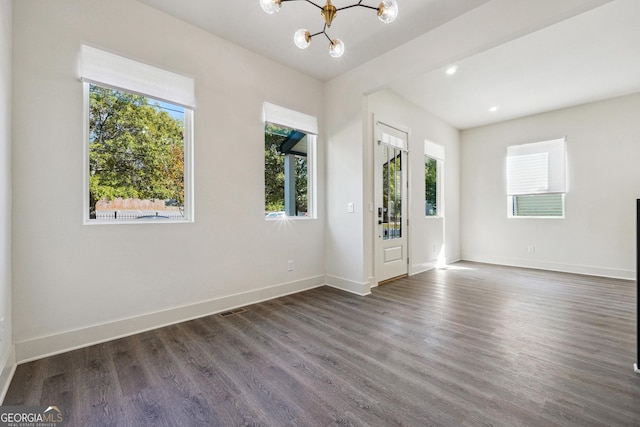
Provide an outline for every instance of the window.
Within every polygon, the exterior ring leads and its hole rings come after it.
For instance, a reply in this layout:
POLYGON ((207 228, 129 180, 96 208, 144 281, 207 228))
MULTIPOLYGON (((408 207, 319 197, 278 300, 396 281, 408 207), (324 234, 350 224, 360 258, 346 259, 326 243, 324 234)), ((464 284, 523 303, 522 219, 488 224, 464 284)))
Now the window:
POLYGON ((82 46, 81 59, 81 70, 84 83, 87 121, 86 139, 87 147, 85 223, 159 222, 192 221, 192 208, 191 161, 193 114, 193 79, 182 76, 87 46, 82 46))
POLYGON ((426 140, 425 145, 425 215, 431 217, 442 216, 442 199, 441 195, 442 191, 442 172, 444 161, 444 147, 426 140))
POLYGON ((293 217, 315 217, 313 208, 314 196, 314 172, 315 134, 317 130, 317 124, 315 118, 270 104, 265 103, 265 219, 271 219, 293 217))
POLYGON ((512 146, 507 148, 507 188, 509 217, 564 217, 564 197, 567 191, 566 166, 566 144, 564 138, 555 140, 512 146))

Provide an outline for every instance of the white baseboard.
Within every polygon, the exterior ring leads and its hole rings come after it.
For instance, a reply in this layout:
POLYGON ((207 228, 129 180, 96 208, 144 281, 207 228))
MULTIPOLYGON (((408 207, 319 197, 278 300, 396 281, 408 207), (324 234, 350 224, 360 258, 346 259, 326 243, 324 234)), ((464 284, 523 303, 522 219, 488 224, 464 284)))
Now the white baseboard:
POLYGON ((553 271, 570 273, 629 280, 635 280, 637 273, 633 270, 617 269, 605 267, 560 263, 551 261, 501 257, 489 257, 471 254, 463 254, 462 259, 468 261, 518 267, 553 271))
POLYGON ((5 355, 5 356, 0 367, 0 403, 3 402, 9 387, 15 371, 17 365, 16 361, 15 346, 12 345, 5 355))
POLYGON ((418 264, 414 264, 410 266, 409 276, 411 276, 431 270, 437 267, 437 260, 432 260, 434 261, 418 264))
POLYGON ((214 299, 194 304, 174 308, 74 330, 15 343, 15 354, 14 358, 18 363, 22 363, 107 341, 166 326, 226 311, 318 287, 325 285, 325 275, 313 277, 214 299))
POLYGON ((355 294, 361 296, 365 296, 371 294, 372 283, 365 283, 357 282, 352 280, 341 278, 336 276, 326 275, 326 285, 332 287, 355 294))
POLYGON ((459 256, 456 256, 456 258, 446 259, 445 261, 445 265, 453 264, 462 260, 463 259, 459 256))
MULTIPOLYGON (((369 290, 370 290, 375 287, 378 287, 378 283, 376 281, 374 276, 370 276, 368 279, 369 286, 369 290)), ((370 291, 369 293, 371 293, 370 291)))

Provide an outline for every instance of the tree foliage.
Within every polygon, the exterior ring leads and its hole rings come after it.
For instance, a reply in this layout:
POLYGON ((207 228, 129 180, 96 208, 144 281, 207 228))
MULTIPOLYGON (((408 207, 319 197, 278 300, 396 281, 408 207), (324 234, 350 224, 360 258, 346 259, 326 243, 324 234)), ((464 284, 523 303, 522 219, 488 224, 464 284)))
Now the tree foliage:
POLYGON ((89 170, 90 216, 94 217, 96 203, 101 200, 110 200, 117 198, 159 199, 162 200, 175 199, 181 207, 184 202, 184 127, 182 121, 174 118, 156 105, 151 105, 148 98, 133 94, 91 85, 90 90, 90 113, 89 117, 90 133, 89 170))
POLYGON ((383 213, 383 223, 391 222, 394 223, 400 221, 402 212, 402 201, 403 197, 402 180, 402 175, 403 171, 402 164, 402 155, 401 150, 387 146, 383 146, 384 155, 387 160, 383 165, 383 206, 385 209, 383 213))
MULTIPOLYGON (((285 210, 285 196, 284 192, 285 184, 285 156, 280 151, 280 146, 291 130, 271 124, 267 124, 265 130, 265 212, 276 212, 285 210)), ((300 156, 296 156, 296 212, 308 212, 308 172, 307 157, 300 156)))
POLYGON ((437 160, 427 157, 425 159, 425 192, 426 214, 429 215, 437 215, 437 160))
POLYGON ((284 165, 284 156, 278 152, 278 148, 282 138, 277 135, 269 133, 265 133, 265 210, 268 212, 284 211, 284 184, 285 180, 284 165))

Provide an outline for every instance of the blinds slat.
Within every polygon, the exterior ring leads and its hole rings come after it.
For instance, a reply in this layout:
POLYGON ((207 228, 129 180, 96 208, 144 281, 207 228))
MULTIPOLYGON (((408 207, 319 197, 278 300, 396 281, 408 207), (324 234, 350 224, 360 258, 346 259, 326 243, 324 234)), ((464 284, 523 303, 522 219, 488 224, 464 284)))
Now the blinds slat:
POLYGON ((566 147, 565 138, 560 139, 507 147, 507 195, 543 194, 552 193, 567 193, 566 166, 566 147))

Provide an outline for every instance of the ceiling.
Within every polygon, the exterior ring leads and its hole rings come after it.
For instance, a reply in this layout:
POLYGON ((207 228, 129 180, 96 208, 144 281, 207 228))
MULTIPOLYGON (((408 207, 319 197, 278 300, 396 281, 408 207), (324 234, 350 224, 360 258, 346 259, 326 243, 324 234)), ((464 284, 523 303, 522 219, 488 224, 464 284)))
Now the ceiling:
MULTIPOLYGON (((387 86, 408 100, 460 129, 464 129, 640 91, 640 0, 587 1, 582 4, 593 4, 540 28, 525 29, 508 40, 502 40, 482 52, 473 54, 443 68, 388 81, 387 86), (447 75, 445 71, 451 65, 458 66, 455 74, 447 75)), ((545 1, 545 8, 554 7, 554 0, 398 0, 399 16, 393 23, 385 25, 376 18, 375 11, 358 7, 340 11, 328 33, 343 40, 346 46, 345 55, 337 60, 328 56, 328 41, 320 36, 314 37, 308 50, 299 50, 293 43, 293 32, 303 27, 314 33, 322 30, 323 21, 317 9, 305 1, 284 2, 280 11, 273 15, 264 14, 257 0, 211 1, 207 0, 139 0, 144 3, 192 24, 231 42, 323 81, 328 81, 385 54, 407 49, 411 41, 489 3, 493 10, 507 9, 501 19, 510 19, 514 1, 522 3, 545 1)), ((353 4, 355 0, 332 0, 336 8, 353 4)), ((363 0, 363 5, 376 6, 379 0, 363 0)), ((429 52, 414 50, 413 55, 428 55, 429 52)), ((473 37, 472 33, 455 37, 473 37)))
MULTIPOLYGON (((345 44, 345 55, 337 60, 330 57, 328 51, 329 41, 323 36, 313 37, 310 47, 302 51, 293 44, 293 36, 296 30, 304 27, 313 34, 322 30, 324 22, 318 9, 305 1, 295 1, 283 2, 280 11, 272 15, 266 14, 260 6, 259 0, 139 0, 145 3, 229 41, 323 81, 327 81, 416 37, 488 1, 482 0, 399 0, 399 15, 392 24, 384 24, 378 20, 375 11, 360 7, 339 11, 327 33, 333 38, 340 38, 345 44)), ((354 4, 358 0, 331 0, 337 8, 354 4)), ((377 7, 381 0, 363 0, 362 4, 377 7)), ((316 4, 323 5, 326 0, 312 0, 316 4)))
POLYGON ((464 129, 623 95, 640 91, 640 0, 616 0, 490 49, 439 69, 391 84, 391 88, 405 98, 460 129, 464 129), (449 77, 445 70, 451 65, 457 66, 457 72, 449 77))

